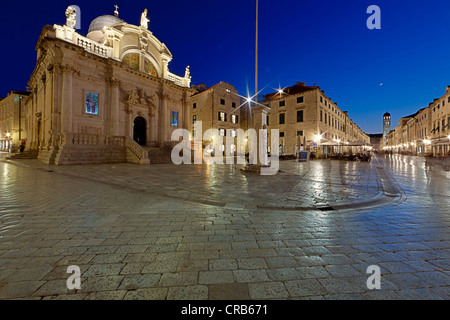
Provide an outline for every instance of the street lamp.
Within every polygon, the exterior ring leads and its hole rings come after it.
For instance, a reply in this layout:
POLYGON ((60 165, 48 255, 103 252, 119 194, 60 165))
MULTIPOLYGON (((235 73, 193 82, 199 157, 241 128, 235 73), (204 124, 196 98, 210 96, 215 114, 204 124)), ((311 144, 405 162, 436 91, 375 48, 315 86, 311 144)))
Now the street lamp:
POLYGON ((318 153, 320 152, 319 145, 322 138, 323 138, 322 135, 318 134, 316 134, 314 140, 317 145, 317 149, 318 153))
POLYGON ((11 145, 11 141, 9 140, 11 140, 10 136, 11 138, 11 134, 12 133, 8 132, 6 134, 6 147, 7 147, 6 149, 9 153, 11 145))

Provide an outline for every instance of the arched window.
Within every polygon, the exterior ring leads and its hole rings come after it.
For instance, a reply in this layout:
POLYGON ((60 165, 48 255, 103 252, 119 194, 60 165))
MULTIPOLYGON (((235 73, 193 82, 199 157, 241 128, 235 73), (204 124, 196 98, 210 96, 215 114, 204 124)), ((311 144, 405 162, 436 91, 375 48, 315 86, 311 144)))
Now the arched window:
POLYGON ((144 61, 144 72, 149 75, 156 77, 157 77, 157 72, 155 67, 151 61, 149 59, 145 58, 144 61))
POLYGON ((125 55, 122 61, 124 63, 134 70, 139 70, 139 65, 140 55, 137 53, 131 53, 126 55, 125 55))

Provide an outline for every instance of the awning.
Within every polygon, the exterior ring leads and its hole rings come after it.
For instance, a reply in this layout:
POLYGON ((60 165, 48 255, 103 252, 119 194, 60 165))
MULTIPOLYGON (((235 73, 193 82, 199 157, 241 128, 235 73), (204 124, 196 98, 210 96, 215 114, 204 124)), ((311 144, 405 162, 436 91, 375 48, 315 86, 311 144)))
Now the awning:
POLYGON ((370 146, 370 143, 363 142, 363 141, 358 140, 356 141, 350 142, 347 144, 345 145, 352 146, 370 146))

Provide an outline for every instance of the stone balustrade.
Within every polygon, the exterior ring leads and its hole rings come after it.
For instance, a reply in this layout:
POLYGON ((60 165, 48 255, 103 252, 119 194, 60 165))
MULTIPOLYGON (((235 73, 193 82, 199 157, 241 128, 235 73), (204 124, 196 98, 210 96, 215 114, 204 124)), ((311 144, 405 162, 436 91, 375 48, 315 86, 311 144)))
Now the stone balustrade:
POLYGON ((78 46, 84 48, 86 51, 105 58, 113 58, 113 48, 105 46, 81 35, 76 32, 75 29, 65 26, 54 25, 56 33, 56 38, 60 39, 78 46))
POLYGON ((173 82, 177 85, 181 86, 182 87, 190 87, 190 82, 192 81, 188 78, 178 76, 170 72, 167 72, 165 79, 169 80, 169 81, 173 82))
POLYGON ((148 150, 145 149, 138 144, 130 138, 129 137, 125 137, 124 139, 126 148, 127 158, 127 162, 135 163, 140 164, 150 164, 150 161, 148 157, 148 150))

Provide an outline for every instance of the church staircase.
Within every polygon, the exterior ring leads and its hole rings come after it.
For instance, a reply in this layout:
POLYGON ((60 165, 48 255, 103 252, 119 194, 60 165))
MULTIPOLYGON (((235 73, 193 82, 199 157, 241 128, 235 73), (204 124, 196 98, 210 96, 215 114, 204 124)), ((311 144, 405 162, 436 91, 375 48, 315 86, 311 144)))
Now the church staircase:
POLYGON ((37 159, 38 157, 38 150, 27 150, 27 151, 15 153, 5 158, 10 160, 25 159, 37 159))

